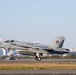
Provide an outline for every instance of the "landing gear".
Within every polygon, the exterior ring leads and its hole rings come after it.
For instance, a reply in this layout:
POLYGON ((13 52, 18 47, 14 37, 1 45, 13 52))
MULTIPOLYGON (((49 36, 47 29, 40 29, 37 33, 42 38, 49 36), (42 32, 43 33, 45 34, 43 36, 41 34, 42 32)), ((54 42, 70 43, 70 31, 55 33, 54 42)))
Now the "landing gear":
POLYGON ((41 61, 41 57, 37 57, 36 55, 35 60, 41 61))
POLYGON ((35 56, 35 60, 38 60, 38 58, 39 57, 35 56))
POLYGON ((41 58, 39 53, 37 53, 35 57, 35 60, 41 61, 41 58))
POLYGON ((41 61, 41 57, 38 57, 38 61, 41 61))

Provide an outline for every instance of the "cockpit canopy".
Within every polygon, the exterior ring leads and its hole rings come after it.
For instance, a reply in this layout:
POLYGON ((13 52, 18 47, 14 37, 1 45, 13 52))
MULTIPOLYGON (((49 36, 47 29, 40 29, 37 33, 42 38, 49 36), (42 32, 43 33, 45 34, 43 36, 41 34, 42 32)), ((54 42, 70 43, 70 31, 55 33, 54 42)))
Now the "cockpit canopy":
POLYGON ((15 40, 7 40, 4 42, 15 42, 15 40))

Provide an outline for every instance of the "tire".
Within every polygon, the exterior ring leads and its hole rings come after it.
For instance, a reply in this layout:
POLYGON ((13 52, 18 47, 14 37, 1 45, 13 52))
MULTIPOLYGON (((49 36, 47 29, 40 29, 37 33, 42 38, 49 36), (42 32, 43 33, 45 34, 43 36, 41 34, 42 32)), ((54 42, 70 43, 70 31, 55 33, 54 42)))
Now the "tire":
POLYGON ((38 57, 38 61, 41 61, 41 57, 38 57))
POLYGON ((36 55, 35 60, 38 60, 38 57, 36 55))

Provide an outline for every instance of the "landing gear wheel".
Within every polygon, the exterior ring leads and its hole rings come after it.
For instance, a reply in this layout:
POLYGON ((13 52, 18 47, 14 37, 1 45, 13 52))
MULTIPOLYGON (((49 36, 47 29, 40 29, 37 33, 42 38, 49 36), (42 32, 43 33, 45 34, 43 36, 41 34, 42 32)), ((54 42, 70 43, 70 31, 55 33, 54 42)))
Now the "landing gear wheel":
POLYGON ((38 60, 38 57, 36 55, 35 60, 38 60))
POLYGON ((41 57, 38 57, 38 61, 41 61, 41 57))
POLYGON ((41 57, 37 57, 36 55, 35 60, 41 61, 41 57))

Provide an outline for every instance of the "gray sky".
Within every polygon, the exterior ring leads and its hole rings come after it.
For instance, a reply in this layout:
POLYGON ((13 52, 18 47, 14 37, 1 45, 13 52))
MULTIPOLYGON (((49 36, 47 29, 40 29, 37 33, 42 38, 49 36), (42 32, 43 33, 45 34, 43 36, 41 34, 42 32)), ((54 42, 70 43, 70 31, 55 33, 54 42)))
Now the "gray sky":
POLYGON ((5 40, 9 39, 13 39, 17 40, 30 42, 39 41, 42 43, 46 44, 50 44, 56 37, 57 36, 65 36, 66 38, 66 40, 64 44, 64 47, 71 48, 76 48, 76 0, 0 0, 0 38, 4 38, 5 40))

